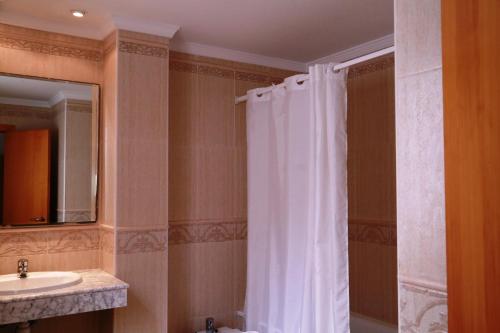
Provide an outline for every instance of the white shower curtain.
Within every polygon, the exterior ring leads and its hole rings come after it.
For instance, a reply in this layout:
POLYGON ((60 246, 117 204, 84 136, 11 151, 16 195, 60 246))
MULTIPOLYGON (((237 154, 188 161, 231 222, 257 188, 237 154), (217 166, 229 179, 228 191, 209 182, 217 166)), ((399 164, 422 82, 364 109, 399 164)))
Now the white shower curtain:
POLYGON ((299 75, 285 79, 285 87, 275 87, 271 93, 261 94, 262 88, 249 91, 247 106, 248 168, 248 260, 246 304, 245 308, 247 329, 263 333, 349 333, 348 248, 346 154, 346 72, 333 73, 333 65, 317 65, 310 68, 309 79, 300 84, 305 75, 299 75))

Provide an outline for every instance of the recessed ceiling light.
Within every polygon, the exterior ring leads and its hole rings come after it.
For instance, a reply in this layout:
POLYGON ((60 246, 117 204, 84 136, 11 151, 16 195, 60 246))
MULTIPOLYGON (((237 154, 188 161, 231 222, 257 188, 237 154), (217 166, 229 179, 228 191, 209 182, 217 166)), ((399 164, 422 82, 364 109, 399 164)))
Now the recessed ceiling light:
POLYGON ((72 15, 78 18, 81 18, 85 16, 86 12, 83 10, 71 10, 72 15))

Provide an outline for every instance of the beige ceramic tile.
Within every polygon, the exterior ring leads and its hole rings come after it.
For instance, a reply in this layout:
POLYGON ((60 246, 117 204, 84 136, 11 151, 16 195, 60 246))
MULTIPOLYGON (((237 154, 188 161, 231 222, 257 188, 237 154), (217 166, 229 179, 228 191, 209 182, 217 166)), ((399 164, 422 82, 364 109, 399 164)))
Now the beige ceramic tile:
POLYGON ((234 138, 234 123, 235 119, 234 104, 234 79, 223 78, 212 75, 206 75, 200 74, 198 77, 198 87, 199 91, 198 100, 198 105, 200 117, 197 123, 199 134, 197 144, 211 148, 221 146, 227 146, 232 145, 234 138))
POLYGON ((234 290, 234 307, 235 311, 244 310, 246 289, 247 255, 247 240, 238 240, 233 242, 233 260, 234 264, 233 268, 234 290))
POLYGON ((168 324, 169 332, 190 332, 191 308, 191 294, 192 284, 190 279, 192 267, 190 260, 192 256, 191 253, 192 245, 188 244, 186 245, 181 245, 169 246, 169 274, 168 285, 169 289, 168 300, 168 315, 169 319, 168 324))
POLYGON ((397 323, 397 301, 396 248, 391 246, 387 246, 369 243, 356 243, 357 250, 355 262, 357 279, 356 292, 356 298, 357 306, 355 312, 384 321, 392 323, 397 323))
POLYGON ((233 171, 234 165, 233 159, 234 159, 233 149, 229 146, 215 146, 201 148, 195 152, 196 160, 196 183, 195 187, 196 207, 196 217, 199 219, 216 219, 231 218, 233 211, 233 197, 234 175, 233 171))
POLYGON ((133 333, 142 332, 150 332, 167 333, 167 327, 168 264, 168 256, 166 251, 162 252, 156 252, 125 254, 119 254, 116 258, 116 276, 129 284, 128 295, 128 307, 115 310, 115 315, 114 322, 115 332, 133 333))
POLYGON ((171 70, 170 75, 169 118, 170 116, 169 139, 169 143, 171 147, 191 145, 196 143, 196 131, 200 113, 197 103, 199 93, 198 88, 198 78, 197 73, 176 71, 171 70))
POLYGON ((175 146, 170 148, 169 153, 169 214, 169 221, 191 220, 196 218, 196 197, 195 193, 196 189, 196 152, 200 151, 193 148, 195 146, 175 146))
POLYGON ((234 283, 233 278, 233 246, 232 242, 223 242, 219 243, 208 243, 192 244, 191 259, 191 271, 190 280, 192 284, 191 296, 192 306, 192 316, 197 317, 201 317, 217 313, 228 313, 233 311, 233 287, 234 283))

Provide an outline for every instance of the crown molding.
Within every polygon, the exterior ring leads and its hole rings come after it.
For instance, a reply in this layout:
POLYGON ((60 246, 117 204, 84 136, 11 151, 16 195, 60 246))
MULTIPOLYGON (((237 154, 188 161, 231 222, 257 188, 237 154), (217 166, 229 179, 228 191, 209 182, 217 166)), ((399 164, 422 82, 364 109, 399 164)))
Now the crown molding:
POLYGON ((332 54, 315 60, 308 63, 307 66, 324 63, 340 63, 374 52, 393 46, 394 46, 394 34, 390 34, 383 37, 366 42, 355 46, 332 54))
POLYGON ((169 48, 174 51, 195 55, 221 59, 226 60, 270 67, 299 72, 305 72, 307 68, 305 63, 279 58, 266 56, 252 53, 202 44, 190 42, 184 42, 173 40, 169 48))
POLYGON ((157 21, 146 20, 122 16, 112 16, 110 21, 101 30, 101 37, 104 38, 109 35, 112 31, 117 30, 125 30, 169 38, 169 39, 173 38, 176 33, 180 28, 180 26, 157 21))

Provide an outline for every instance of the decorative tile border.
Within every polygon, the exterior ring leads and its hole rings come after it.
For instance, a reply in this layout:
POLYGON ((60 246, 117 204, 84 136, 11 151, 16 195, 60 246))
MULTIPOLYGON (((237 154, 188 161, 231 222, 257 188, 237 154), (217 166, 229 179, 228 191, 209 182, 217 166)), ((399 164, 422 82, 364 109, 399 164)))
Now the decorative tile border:
POLYGON ((102 52, 74 47, 55 45, 48 43, 44 43, 36 41, 24 40, 17 39, 0 36, 0 46, 2 47, 21 50, 51 55, 70 57, 77 58, 98 62, 102 60, 102 52))
POLYGON ((397 246, 397 234, 396 223, 389 221, 382 223, 373 221, 369 222, 361 220, 349 220, 349 241, 352 241, 378 244, 390 246, 397 246))
POLYGON ((353 67, 349 69, 348 74, 348 79, 352 79, 364 75, 389 68, 394 68, 394 56, 386 56, 369 62, 365 64, 361 64, 353 67))
POLYGON ((109 254, 114 254, 115 246, 115 233, 112 229, 102 228, 100 230, 100 244, 99 246, 102 251, 109 254))
POLYGON ((100 235, 98 227, 88 228, 56 227, 39 228, 39 230, 21 230, 17 231, 7 230, 0 230, 0 257, 12 257, 26 255, 34 255, 89 251, 98 250, 100 242, 100 235))
POLYGON ((236 71, 236 80, 253 82, 260 83, 268 83, 271 81, 269 76, 267 76, 260 74, 244 72, 236 71))
MULTIPOLYGON (((168 236, 170 245, 196 243, 215 242, 219 242, 235 240, 247 240, 247 222, 242 220, 232 221, 222 221, 216 220, 214 221, 170 221, 168 236)), ((349 240, 354 241, 380 244, 390 246, 396 246, 396 227, 395 223, 378 223, 370 222, 350 221, 349 226, 349 240)))
POLYGON ((212 65, 199 64, 174 60, 170 60, 170 70, 180 72, 194 73, 231 79, 235 79, 241 81, 253 82, 260 83, 264 85, 278 84, 283 82, 284 78, 256 73, 240 71, 212 65))
POLYGON ((52 232, 48 232, 48 253, 54 253, 75 252, 97 250, 99 249, 100 240, 99 229, 93 229, 91 230, 69 230, 71 231, 60 230, 52 232))
POLYGON ((217 220, 213 221, 194 221, 170 222, 168 232, 169 245, 187 244, 194 243, 222 242, 236 240, 243 240, 247 239, 247 226, 246 221, 236 220, 238 221, 224 221, 217 220))
POLYGON ((284 78, 299 74, 297 71, 284 70, 272 67, 252 64, 222 59, 196 55, 174 51, 170 51, 170 61, 176 61, 208 66, 213 67, 218 67, 244 73, 255 73, 263 75, 267 77, 278 78, 282 81, 284 78))
POLYGON ((224 78, 234 79, 235 73, 233 70, 231 70, 215 67, 202 65, 198 65, 198 73, 204 75, 214 76, 224 78))
POLYGON ((168 251, 168 229, 143 229, 141 230, 119 230, 117 236, 117 254, 131 254, 136 253, 159 252, 168 251))
POLYGON ((47 240, 47 233, 43 232, 25 233, 27 232, 9 232, 9 233, 0 233, 0 257, 6 257, 26 255, 32 255, 43 254, 47 252, 48 243, 47 240))
POLYGON ((125 41, 121 40, 123 41, 119 41, 119 51, 128 53, 132 53, 142 55, 156 57, 164 58, 168 58, 169 51, 167 47, 162 47, 125 41))
POLYGON ((198 65, 194 64, 176 61, 170 61, 170 70, 181 72, 196 73, 198 72, 198 65))
POLYGON ((413 281, 399 281, 399 288, 400 307, 399 312, 400 322, 399 324, 401 333, 418 333, 422 332, 443 333, 448 332, 447 292, 445 290, 432 287, 413 281))

